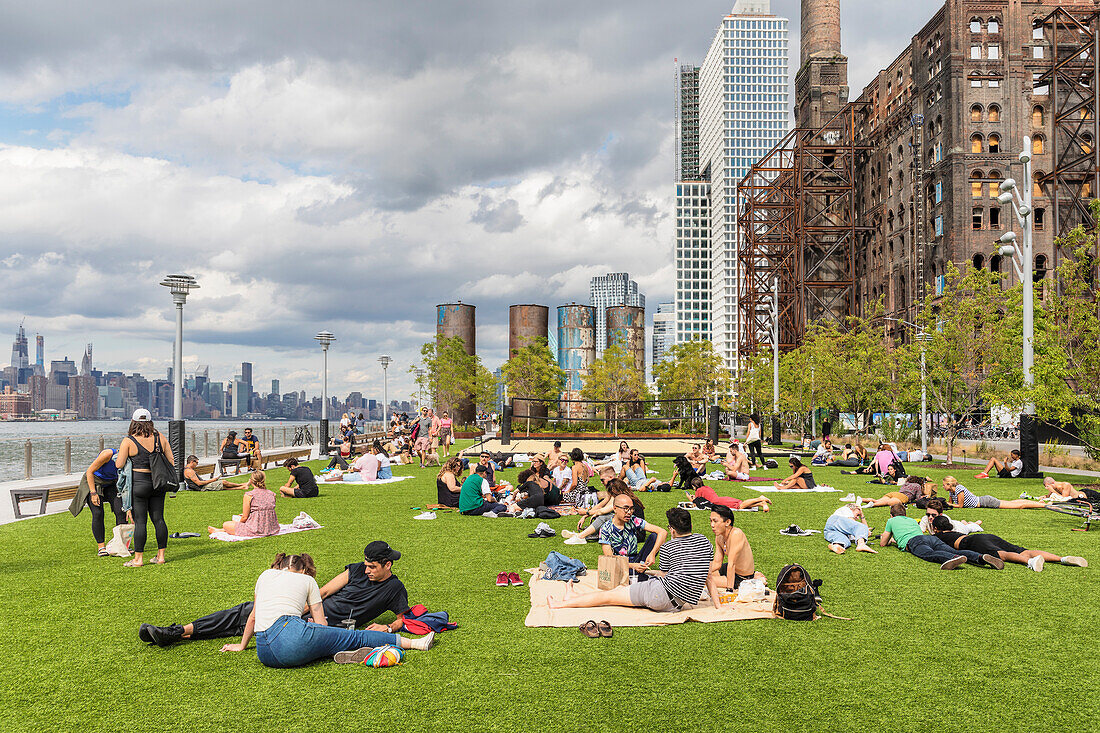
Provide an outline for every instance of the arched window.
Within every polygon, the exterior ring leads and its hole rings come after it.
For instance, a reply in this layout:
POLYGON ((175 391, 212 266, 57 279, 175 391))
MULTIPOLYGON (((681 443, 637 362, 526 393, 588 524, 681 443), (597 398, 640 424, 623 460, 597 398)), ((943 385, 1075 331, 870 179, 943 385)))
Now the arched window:
POLYGON ((1033 197, 1046 197, 1046 192, 1045 185, 1040 182, 1045 175, 1042 171, 1036 171, 1033 175, 1033 197))
POLYGON ((981 122, 983 114, 983 108, 980 104, 976 104, 971 107, 970 116, 971 122, 981 122))
POLYGON ((999 105, 991 105, 988 109, 988 121, 992 123, 999 123, 1000 119, 1000 115, 1001 111, 999 105))
POLYGON ((887 169, 889 170, 893 165, 893 158, 892 154, 888 154, 887 161, 887 169))
POLYGON ((935 90, 936 100, 938 100, 942 98, 942 88, 940 84, 937 84, 935 90))
POLYGON ((990 170, 986 178, 990 181, 988 185, 988 192, 991 199, 996 197, 1000 192, 999 189, 999 185, 1002 179, 1002 174, 996 170, 990 170))
POLYGON ((994 255, 990 257, 989 264, 989 270, 992 272, 1000 272, 1001 266, 1001 255, 994 255))
POLYGON ((1080 193, 1081 198, 1091 198, 1091 181, 1084 181, 1081 186, 1080 193))
POLYGON ((988 140, 988 152, 992 154, 993 153, 999 153, 999 135, 995 134, 990 134, 988 140))
POLYGON ((983 152, 983 139, 981 135, 976 133, 970 137, 971 149, 971 154, 979 154, 983 152))
POLYGON ((1044 279, 1047 273, 1047 257, 1041 254, 1035 256, 1035 260, 1034 279, 1039 280, 1044 279))
POLYGON ((982 198, 983 192, 983 184, 982 182, 984 178, 982 171, 976 170, 971 173, 970 179, 971 179, 972 198, 977 199, 982 198))
POLYGON ((978 34, 982 32, 982 18, 975 17, 970 19, 969 24, 969 29, 972 34, 978 34))
POLYGON ((1034 210, 1034 229, 1037 231, 1042 231, 1045 227, 1045 208, 1038 208, 1034 210))
POLYGON ((1031 151, 1032 155, 1040 155, 1044 153, 1044 138, 1042 134, 1037 134, 1032 137, 1031 146, 1031 151))
POLYGON ((1045 119, 1044 108, 1040 105, 1034 105, 1032 112, 1032 126, 1041 128, 1045 126, 1045 119))
POLYGON ((1000 21, 998 17, 991 17, 988 21, 988 33, 993 34, 999 33, 999 29, 1000 21))
POLYGON ((984 265, 984 256, 981 254, 975 254, 972 259, 972 264, 975 269, 982 269, 984 265))
POLYGON ((889 177, 887 181, 887 196, 893 196, 894 190, 894 182, 892 177, 889 177))

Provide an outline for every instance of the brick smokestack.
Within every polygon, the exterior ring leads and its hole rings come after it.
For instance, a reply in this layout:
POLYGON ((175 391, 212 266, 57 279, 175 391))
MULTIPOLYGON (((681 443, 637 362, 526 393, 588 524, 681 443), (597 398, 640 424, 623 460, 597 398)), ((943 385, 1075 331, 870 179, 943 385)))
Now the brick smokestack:
POLYGON ((797 127, 816 129, 827 123, 833 115, 844 107, 848 100, 847 59, 841 54, 840 0, 801 0, 801 61, 795 80, 795 117, 797 127))
POLYGON ((840 0, 801 0, 801 51, 800 66, 813 58, 831 57, 841 55, 840 0))

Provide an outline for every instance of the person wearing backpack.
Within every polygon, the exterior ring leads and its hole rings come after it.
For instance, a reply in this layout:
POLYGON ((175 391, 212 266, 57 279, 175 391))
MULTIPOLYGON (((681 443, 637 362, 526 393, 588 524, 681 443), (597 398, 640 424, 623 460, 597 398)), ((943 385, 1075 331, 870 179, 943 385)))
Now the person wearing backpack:
POLYGON ((122 440, 115 459, 115 466, 121 470, 130 461, 133 479, 132 496, 132 514, 135 526, 133 540, 134 558, 123 564, 127 567, 141 567, 144 563, 143 555, 147 539, 147 522, 152 520, 158 549, 153 564, 166 563, 165 554, 169 533, 164 517, 166 489, 153 487, 152 462, 155 453, 163 452, 169 463, 174 466, 174 459, 169 441, 156 431, 149 410, 139 408, 133 414, 127 436, 122 440))

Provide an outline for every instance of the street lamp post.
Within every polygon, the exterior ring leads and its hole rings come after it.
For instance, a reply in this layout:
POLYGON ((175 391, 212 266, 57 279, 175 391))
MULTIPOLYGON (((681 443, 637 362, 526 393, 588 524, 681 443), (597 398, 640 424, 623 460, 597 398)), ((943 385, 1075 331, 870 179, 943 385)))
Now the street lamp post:
POLYGON ((781 431, 779 415, 779 290, 778 277, 774 277, 773 282, 772 328, 773 364, 772 444, 778 446, 781 442, 781 431))
POLYGON ((173 417, 169 424, 169 442, 175 457, 177 480, 182 481, 185 451, 185 424, 183 418, 182 384, 183 380, 182 355, 183 323, 183 308, 190 291, 200 287, 194 277, 184 274, 167 275, 160 284, 170 289, 176 311, 176 333, 174 347, 173 374, 173 417))
POLYGON ((423 380, 426 373, 426 370, 419 368, 415 370, 417 385, 417 409, 420 410, 423 406, 424 399, 423 392, 423 380))
MULTIPOLYGON (((1015 232, 1009 231, 1000 237, 999 254, 1010 258, 1023 286, 1022 313, 1022 373, 1024 388, 1030 391, 1034 383, 1032 372, 1034 361, 1034 320, 1033 247, 1031 145, 1031 138, 1026 135, 1023 139, 1023 149, 1018 157, 1024 168, 1023 186, 1018 186, 1014 179, 1008 178, 999 185, 998 203, 1011 205, 1023 235, 1021 244, 1015 232)), ((1029 402, 1024 405, 1020 420, 1020 451, 1023 467, 1020 477, 1043 477, 1039 471, 1038 434, 1034 403, 1029 402)))
POLYGON ((378 358, 378 361, 382 366, 384 373, 384 388, 383 411, 383 431, 388 431, 388 421, 387 417, 388 403, 388 366, 392 363, 393 359, 388 355, 383 355, 378 358))
POLYGON ((314 337, 321 345, 323 357, 322 382, 322 407, 319 434, 319 455, 327 455, 329 450, 329 429, 327 383, 327 353, 330 345, 336 338, 331 332, 321 331, 314 337))
POLYGON ((916 329, 915 337, 920 345, 921 385, 921 406, 920 410, 921 434, 921 450, 924 455, 928 455, 928 433, 926 367, 926 344, 932 336, 915 324, 906 320, 889 317, 884 320, 898 322, 916 329))

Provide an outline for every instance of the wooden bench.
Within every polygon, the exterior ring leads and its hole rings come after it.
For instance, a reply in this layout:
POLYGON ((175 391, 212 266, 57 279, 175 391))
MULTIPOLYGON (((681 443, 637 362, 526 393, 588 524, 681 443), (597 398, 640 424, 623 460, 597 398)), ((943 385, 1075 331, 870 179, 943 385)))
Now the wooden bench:
MULTIPOLYGON (((288 458, 294 457, 299 459, 308 458, 312 452, 312 446, 291 446, 263 451, 262 465, 265 469, 269 463, 280 463, 288 458)), ((225 477, 224 466, 232 464, 239 465, 240 459, 223 459, 219 457, 213 458, 201 459, 196 469, 196 473, 200 476, 208 472, 211 478, 218 474, 225 477)))
MULTIPOLYGON (((45 514, 48 503, 60 501, 70 501, 74 498, 79 487, 79 483, 69 486, 65 486, 45 488, 34 488, 14 489, 10 490, 14 514, 16 519, 45 514), (37 514, 25 514, 21 512, 21 502, 36 499, 40 500, 40 507, 37 514)), ((79 477, 75 480, 79 482, 79 477)))

